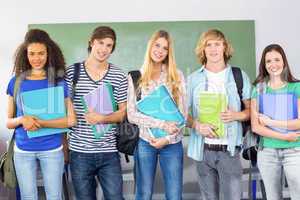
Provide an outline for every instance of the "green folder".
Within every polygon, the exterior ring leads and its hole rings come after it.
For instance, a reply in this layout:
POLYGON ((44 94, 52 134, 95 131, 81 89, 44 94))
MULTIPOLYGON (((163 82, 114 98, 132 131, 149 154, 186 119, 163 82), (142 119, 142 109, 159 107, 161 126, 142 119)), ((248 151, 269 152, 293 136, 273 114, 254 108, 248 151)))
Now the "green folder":
POLYGON ((223 137, 225 132, 225 126, 220 117, 220 113, 225 111, 227 107, 227 98, 225 94, 218 93, 202 92, 204 93, 200 93, 199 102, 199 119, 200 123, 208 123, 215 126, 216 128, 214 132, 216 133, 218 137, 223 137))

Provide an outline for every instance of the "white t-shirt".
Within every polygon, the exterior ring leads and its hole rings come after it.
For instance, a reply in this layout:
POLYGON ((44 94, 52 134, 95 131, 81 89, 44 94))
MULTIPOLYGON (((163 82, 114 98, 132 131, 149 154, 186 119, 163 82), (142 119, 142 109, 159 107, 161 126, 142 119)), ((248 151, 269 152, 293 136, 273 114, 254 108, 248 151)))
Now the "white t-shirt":
MULTIPOLYGON (((225 94, 226 96, 226 91, 225 82, 227 77, 225 77, 228 69, 227 66, 225 69, 217 73, 212 72, 206 69, 205 69, 207 77, 208 85, 208 92, 218 93, 225 94)), ((227 131, 225 128, 224 137, 215 139, 207 138, 205 138, 205 143, 210 144, 222 144, 227 145, 228 143, 227 135, 227 131)))

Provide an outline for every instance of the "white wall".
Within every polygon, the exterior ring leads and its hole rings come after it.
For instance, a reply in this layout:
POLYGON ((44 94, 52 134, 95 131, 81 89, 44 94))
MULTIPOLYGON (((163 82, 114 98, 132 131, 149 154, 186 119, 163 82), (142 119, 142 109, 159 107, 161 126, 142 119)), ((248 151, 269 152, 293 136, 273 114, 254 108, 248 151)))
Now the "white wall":
POLYGON ((232 20, 251 19, 255 20, 256 32, 256 52, 257 64, 263 48, 270 43, 278 43, 282 45, 286 51, 290 65, 296 77, 300 78, 300 59, 298 59, 300 55, 300 28, 299 24, 300 16, 300 2, 297 0, 211 0, 204 1, 198 0, 106 0, 65 1, 61 0, 38 1, 30 0, 6 0, 1 2, 0 7, 0 82, 0 105, 3 105, 0 111, 0 129, 4 128, 4 123, 6 115, 6 97, 5 93, 7 85, 11 72, 13 64, 13 55, 16 48, 22 40, 27 29, 27 25, 33 23, 61 23, 84 22, 104 22, 127 21, 168 21, 191 20, 232 20))

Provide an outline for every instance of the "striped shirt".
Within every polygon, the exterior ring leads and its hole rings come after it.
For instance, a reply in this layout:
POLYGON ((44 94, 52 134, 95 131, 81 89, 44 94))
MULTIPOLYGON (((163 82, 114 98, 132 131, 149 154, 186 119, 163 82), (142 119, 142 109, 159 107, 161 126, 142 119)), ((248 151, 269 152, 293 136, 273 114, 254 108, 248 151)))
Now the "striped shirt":
MULTIPOLYGON (((85 111, 80 99, 82 96, 97 88, 98 86, 104 82, 111 84, 113 89, 113 95, 117 104, 119 104, 127 101, 127 89, 128 85, 127 78, 126 74, 119 68, 110 63, 109 62, 109 67, 107 72, 101 80, 97 81, 92 80, 88 74, 84 65, 83 61, 80 66, 78 81, 75 88, 75 93, 73 99, 74 108, 76 112, 77 120, 77 125, 71 128, 69 136, 69 149, 78 152, 90 153, 111 152, 117 152, 116 145, 116 139, 115 134, 117 129, 114 127, 106 133, 100 139, 96 139, 93 133, 91 126, 85 121, 84 117, 85 111)), ((72 87, 72 83, 74 72, 74 65, 71 65, 66 71, 65 79, 69 89, 73 94, 72 87)))

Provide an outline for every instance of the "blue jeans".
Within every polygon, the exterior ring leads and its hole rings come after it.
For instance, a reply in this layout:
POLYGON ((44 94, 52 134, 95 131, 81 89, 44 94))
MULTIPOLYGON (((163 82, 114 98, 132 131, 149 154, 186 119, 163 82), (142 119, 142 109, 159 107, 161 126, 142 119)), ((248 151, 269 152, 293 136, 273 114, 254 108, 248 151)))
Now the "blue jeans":
POLYGON ((240 200, 242 192, 242 167, 240 159, 239 151, 237 149, 233 158, 227 150, 226 152, 220 151, 211 151, 204 149, 204 156, 203 160, 197 163, 197 169, 199 176, 199 182, 201 193, 205 196, 205 200, 240 200))
POLYGON ((288 183, 288 187, 290 194, 291 200, 299 200, 300 198, 300 147, 296 147, 294 148, 277 149, 271 148, 264 148, 258 152, 258 167, 262 177, 265 186, 267 198, 269 200, 279 200, 283 199, 282 196, 282 175, 284 171, 288 183))
POLYGON ((84 153, 72 151, 70 153, 70 163, 71 175, 75 192, 76 198, 79 200, 96 200, 96 189, 97 185, 96 183, 95 176, 97 176, 101 186, 105 200, 123 200, 123 195, 122 191, 123 187, 122 176, 120 161, 118 152, 104 153, 84 153))
POLYGON ((166 193, 166 200, 182 200, 183 168, 183 148, 181 142, 174 144, 168 145, 161 149, 157 149, 152 146, 147 142, 141 139, 140 139, 136 150, 134 156, 135 160, 135 164, 136 188, 136 200, 151 200, 152 198, 154 178, 156 173, 157 160, 159 159, 161 169, 164 181, 164 186, 166 193))
POLYGON ((47 200, 62 200, 62 178, 64 167, 64 156, 62 150, 58 151, 52 152, 43 152, 43 151, 31 153, 14 152, 14 163, 22 200, 38 200, 37 185, 37 161, 39 161, 43 179, 44 186, 47 198, 47 200))

